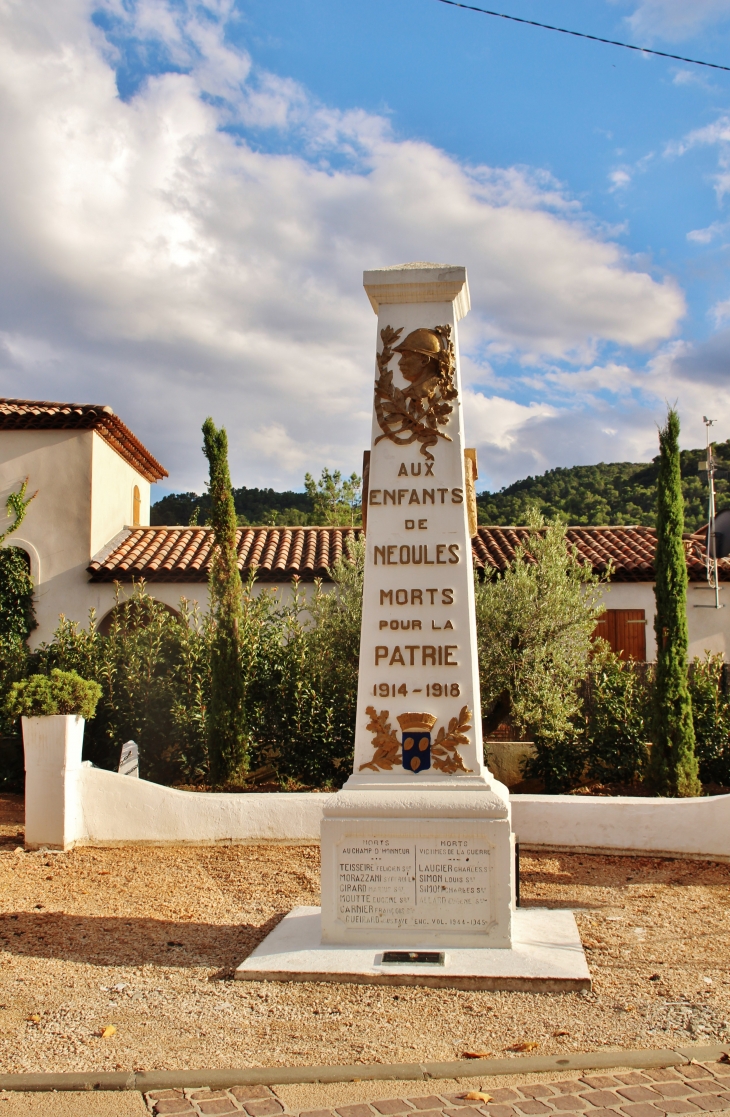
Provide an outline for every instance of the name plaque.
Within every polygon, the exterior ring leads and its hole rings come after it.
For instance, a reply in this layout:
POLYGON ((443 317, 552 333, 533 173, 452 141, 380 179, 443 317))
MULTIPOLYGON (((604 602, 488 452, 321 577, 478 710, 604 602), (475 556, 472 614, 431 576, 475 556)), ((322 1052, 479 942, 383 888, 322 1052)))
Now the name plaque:
POLYGON ((411 838, 369 839, 339 842, 336 851, 337 877, 336 918, 348 926, 445 930, 452 929, 474 930, 485 929, 491 921, 489 887, 491 850, 486 844, 470 839, 411 838))

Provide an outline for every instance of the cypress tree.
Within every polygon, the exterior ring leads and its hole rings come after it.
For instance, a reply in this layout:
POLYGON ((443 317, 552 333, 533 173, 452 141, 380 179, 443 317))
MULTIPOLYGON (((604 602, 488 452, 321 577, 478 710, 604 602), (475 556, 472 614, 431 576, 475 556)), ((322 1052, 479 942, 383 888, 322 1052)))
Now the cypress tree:
POLYGON ((698 762, 694 751, 695 739, 687 671, 688 634, 686 608, 687 572, 683 543, 684 513, 680 473, 679 434, 680 426, 677 411, 669 409, 665 426, 659 430, 660 459, 657 486, 657 541, 655 561, 656 578, 655 587, 656 609, 654 624, 657 644, 657 654, 654 702, 654 739, 651 767, 654 784, 661 795, 686 797, 700 795, 701 787, 698 777, 698 762))
POLYGON ((237 523, 229 471, 227 434, 224 428, 217 430, 210 416, 203 425, 204 451, 209 463, 210 522, 214 530, 214 550, 209 579, 210 609, 214 627, 211 644, 211 691, 207 717, 207 732, 212 781, 221 785, 245 774, 247 759, 247 739, 245 723, 245 683, 242 667, 241 646, 243 611, 243 588, 237 564, 236 531, 237 523))

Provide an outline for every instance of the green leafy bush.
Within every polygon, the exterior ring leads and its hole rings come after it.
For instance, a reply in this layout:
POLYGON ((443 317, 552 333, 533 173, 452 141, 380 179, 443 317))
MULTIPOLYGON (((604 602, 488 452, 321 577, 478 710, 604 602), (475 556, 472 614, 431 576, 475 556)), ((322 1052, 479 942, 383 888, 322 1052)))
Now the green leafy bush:
POLYGON ((646 773, 649 757, 647 740, 650 733, 651 683, 643 664, 622 660, 605 646, 591 662, 587 683, 583 714, 579 726, 584 743, 586 778, 606 784, 630 784, 642 780, 646 773))
POLYGON ((730 787, 730 698, 724 688, 724 665, 722 656, 708 653, 704 660, 694 659, 689 675, 689 685, 695 734, 695 751, 700 767, 700 777, 703 783, 717 784, 724 787, 730 787))
POLYGON ((37 626, 34 609, 33 596, 33 584, 28 567, 28 560, 25 552, 14 546, 0 547, 0 640, 25 641, 29 635, 37 626))
MULTIPOLYGON (((252 580, 243 587, 239 620, 247 755, 252 770, 269 767, 282 786, 338 786, 349 772, 353 749, 364 557, 363 543, 356 545, 353 560, 341 559, 333 569, 334 587, 316 585, 308 601, 301 587, 267 589, 255 594, 252 580)), ((160 782, 217 786, 209 755, 207 710, 210 699, 210 662, 214 621, 182 601, 177 614, 149 596, 142 582, 126 597, 120 587, 107 636, 99 632, 93 612, 87 629, 62 617, 51 643, 41 646, 28 668, 43 677, 60 668, 97 681, 102 690, 95 717, 87 723, 83 755, 101 767, 117 768, 120 744, 131 737, 139 743, 141 776, 160 782)))
POLYGON ((15 683, 11 686, 7 704, 10 713, 15 716, 36 717, 59 715, 79 715, 87 719, 93 718, 102 691, 98 683, 82 678, 77 672, 54 669, 49 676, 37 675, 15 683))
MULTIPOLYGON (((0 791, 18 792, 23 790, 24 774, 22 741, 19 719, 8 710, 4 701, 14 683, 23 679, 28 674, 30 654, 26 639, 36 626, 33 598, 33 583, 30 575, 27 554, 15 546, 2 546, 0 550, 0 791)), ((13 494, 20 502, 21 512, 25 505, 23 487, 20 494, 13 494)), ((17 527, 18 508, 9 506, 8 511, 15 511, 17 527)))
POLYGON ((569 791, 581 783, 586 765, 586 745, 585 738, 571 726, 559 738, 543 737, 540 733, 534 733, 534 755, 527 757, 523 764, 523 770, 526 777, 543 781, 546 794, 561 794, 569 791))
POLYGON ((100 767, 117 769, 121 742, 133 738, 140 746, 140 770, 142 777, 164 783, 184 779, 191 782, 207 781, 209 774, 205 720, 209 672, 208 623, 183 600, 177 615, 149 596, 143 583, 138 583, 127 599, 118 586, 116 602, 107 636, 100 634, 93 611, 86 629, 62 616, 51 643, 41 646, 34 658, 33 669, 47 676, 55 668, 74 671, 99 683, 102 692, 95 716, 86 727, 84 755, 100 767))
POLYGON ((273 604, 261 636, 259 665, 251 692, 251 724, 256 726, 253 752, 260 764, 270 763, 283 781, 292 780, 319 787, 340 785, 351 769, 354 743, 365 545, 357 542, 351 561, 342 557, 330 571, 335 585, 327 591, 318 583, 308 604, 300 588, 296 587, 289 603, 273 604))

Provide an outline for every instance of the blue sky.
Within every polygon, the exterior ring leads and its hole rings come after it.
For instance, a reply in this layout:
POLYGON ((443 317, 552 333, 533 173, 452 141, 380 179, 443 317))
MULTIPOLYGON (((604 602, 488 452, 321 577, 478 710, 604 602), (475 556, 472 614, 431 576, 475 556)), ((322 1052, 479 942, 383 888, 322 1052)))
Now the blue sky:
MULTIPOLYGON (((596 44, 452 8, 432 0, 214 0, 206 5, 168 0, 72 0, 50 9, 42 0, 15 0, 4 7, 0 64, 0 135, 11 168, 1 184, 0 389, 3 395, 108 402, 170 470, 169 489, 201 488, 206 474, 199 428, 207 413, 229 428, 234 483, 300 488, 304 470, 357 469, 368 438, 375 322, 360 285, 363 268, 422 258, 468 266, 473 308, 461 331, 467 437, 479 449, 480 485, 492 489, 553 466, 608 460, 646 460, 656 452, 656 427, 668 401, 679 403, 685 446, 702 444, 702 414, 718 418, 717 437, 730 438, 730 279, 727 265, 730 240, 730 74, 596 44)), ((730 0, 593 0, 501 0, 499 11, 730 65, 730 0)))

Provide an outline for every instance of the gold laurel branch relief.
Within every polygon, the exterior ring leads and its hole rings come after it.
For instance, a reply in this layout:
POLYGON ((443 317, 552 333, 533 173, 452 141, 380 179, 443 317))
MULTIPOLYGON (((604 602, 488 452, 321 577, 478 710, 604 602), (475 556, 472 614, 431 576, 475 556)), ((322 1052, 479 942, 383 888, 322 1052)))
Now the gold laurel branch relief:
POLYGON ((369 769, 374 771, 383 770, 390 770, 401 762, 402 757, 401 746, 394 733, 388 720, 390 711, 384 710, 378 715, 374 707, 368 705, 366 712, 370 718, 367 728, 373 735, 373 745, 375 752, 371 762, 360 765, 360 770, 369 769))
POLYGON ((375 409, 378 423, 383 433, 375 441, 375 445, 385 437, 402 447, 419 441, 421 454, 429 460, 434 460, 429 448, 437 444, 439 438, 452 442, 451 436, 437 428, 447 424, 453 411, 452 402, 458 395, 454 381, 456 366, 451 326, 447 325, 413 332, 427 334, 433 338, 434 352, 429 355, 429 367, 418 380, 402 390, 393 385, 393 373, 388 367, 396 351, 395 346, 404 330, 387 326, 381 330, 382 351, 377 355, 378 377, 375 387, 375 409))
POLYGON ((471 723, 472 714, 465 705, 457 716, 450 719, 447 732, 442 725, 431 748, 432 766, 436 769, 450 775, 458 771, 467 773, 473 770, 466 768, 460 755, 457 750, 458 746, 470 744, 466 733, 472 728, 471 723))
MULTIPOLYGON (((432 767, 449 775, 458 771, 469 773, 471 769, 466 768, 460 755, 457 750, 460 745, 469 745, 469 739, 466 735, 472 728, 471 721, 472 715, 467 706, 463 706, 458 716, 451 718, 447 730, 441 727, 431 748, 432 767)), ((381 711, 379 716, 373 706, 367 706, 366 711, 370 719, 367 728, 373 735, 374 756, 370 762, 360 765, 359 770, 369 769, 375 771, 390 770, 401 763, 402 757, 401 747, 388 721, 389 711, 381 711)))

